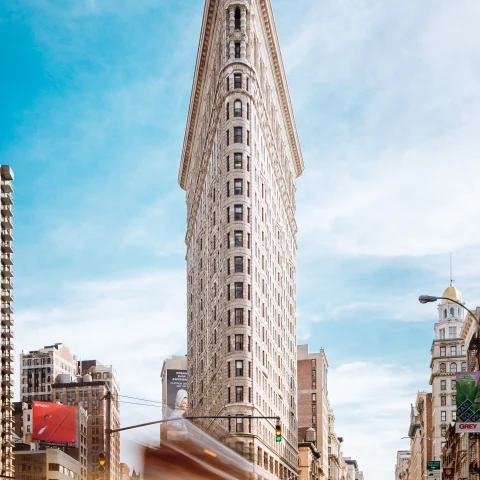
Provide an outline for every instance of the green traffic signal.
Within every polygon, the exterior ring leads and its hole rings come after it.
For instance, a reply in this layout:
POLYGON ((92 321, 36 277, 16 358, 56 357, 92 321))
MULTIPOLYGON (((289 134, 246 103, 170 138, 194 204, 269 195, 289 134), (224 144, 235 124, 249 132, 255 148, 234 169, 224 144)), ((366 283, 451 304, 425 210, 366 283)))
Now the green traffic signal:
POLYGON ((275 437, 276 442, 280 442, 282 439, 282 431, 281 426, 280 424, 276 424, 275 429, 275 433, 276 439, 275 437))

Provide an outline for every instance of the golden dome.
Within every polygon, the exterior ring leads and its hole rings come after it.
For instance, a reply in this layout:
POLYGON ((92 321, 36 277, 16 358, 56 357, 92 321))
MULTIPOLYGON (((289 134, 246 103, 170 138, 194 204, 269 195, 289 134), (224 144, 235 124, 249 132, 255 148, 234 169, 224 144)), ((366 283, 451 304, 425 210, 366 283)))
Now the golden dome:
MULTIPOLYGON (((463 299, 461 294, 459 290, 454 286, 451 283, 449 286, 444 292, 442 296, 443 297, 463 303, 463 299)), ((442 304, 448 303, 447 302, 447 300, 443 299, 442 300, 442 304)))

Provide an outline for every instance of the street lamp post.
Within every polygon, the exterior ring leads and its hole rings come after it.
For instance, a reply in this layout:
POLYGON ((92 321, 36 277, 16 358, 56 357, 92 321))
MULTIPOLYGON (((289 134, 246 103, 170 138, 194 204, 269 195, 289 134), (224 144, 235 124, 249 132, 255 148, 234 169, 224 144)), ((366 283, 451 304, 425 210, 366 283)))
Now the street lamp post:
MULTIPOLYGON (((441 297, 426 295, 421 295, 418 300, 423 304, 435 302, 439 300, 446 300, 454 303, 458 305, 468 312, 475 321, 477 328, 477 339, 480 325, 479 319, 477 317, 470 309, 460 302, 447 297, 439 296, 441 297)), ((469 432, 466 432, 467 438, 467 470, 468 480, 471 477, 470 472, 471 454, 470 449, 469 432)), ((467 348, 467 366, 470 370, 470 342, 467 348)))

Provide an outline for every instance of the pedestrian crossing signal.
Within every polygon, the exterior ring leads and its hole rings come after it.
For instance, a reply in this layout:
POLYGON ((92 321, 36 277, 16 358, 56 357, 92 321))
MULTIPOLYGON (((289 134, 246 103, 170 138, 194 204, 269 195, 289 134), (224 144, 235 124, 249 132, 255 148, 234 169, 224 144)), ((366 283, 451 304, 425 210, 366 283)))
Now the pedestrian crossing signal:
POLYGON ((275 432, 276 442, 280 442, 282 439, 282 428, 280 424, 278 422, 275 427, 275 432))

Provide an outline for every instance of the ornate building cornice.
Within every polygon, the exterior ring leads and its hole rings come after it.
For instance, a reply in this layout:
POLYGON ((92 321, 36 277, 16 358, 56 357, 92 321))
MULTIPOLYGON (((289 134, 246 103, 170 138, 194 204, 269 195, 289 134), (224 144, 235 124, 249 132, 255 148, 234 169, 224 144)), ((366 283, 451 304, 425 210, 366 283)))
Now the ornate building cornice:
MULTIPOLYGON (((194 77, 191 95, 179 173, 178 182, 182 188, 186 190, 188 173, 191 164, 193 143, 200 109, 200 101, 206 78, 209 53, 212 48, 213 35, 220 0, 206 0, 194 77)), ((268 43, 268 50, 273 68, 273 76, 275 80, 275 84, 283 110, 287 132, 292 152, 297 178, 303 172, 304 164, 299 141, 282 60, 278 38, 274 24, 273 13, 270 0, 258 0, 268 43)))

